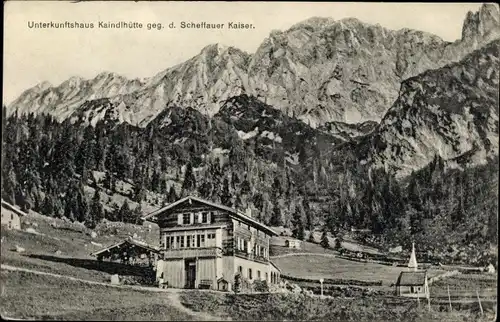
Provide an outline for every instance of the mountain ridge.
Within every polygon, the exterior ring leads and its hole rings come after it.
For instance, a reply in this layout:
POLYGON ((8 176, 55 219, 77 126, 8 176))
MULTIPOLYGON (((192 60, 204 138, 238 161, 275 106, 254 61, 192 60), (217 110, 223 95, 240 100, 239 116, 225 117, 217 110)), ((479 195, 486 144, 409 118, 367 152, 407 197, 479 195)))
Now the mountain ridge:
MULTIPOLYGON (((184 62, 168 68, 145 80, 135 79, 129 80, 117 74, 104 72, 89 80, 73 77, 56 87, 43 83, 27 90, 8 106, 9 114, 16 110, 20 112, 50 113, 60 120, 85 114, 79 109, 86 101, 104 98, 108 98, 111 103, 107 108, 118 114, 118 119, 144 127, 170 103, 193 107, 210 116, 214 116, 228 98, 242 94, 252 95, 289 115, 293 115, 314 127, 333 121, 352 123, 371 121, 379 122, 397 97, 401 81, 430 69, 438 68, 450 62, 459 60, 465 55, 500 35, 500 25, 498 17, 498 7, 492 4, 484 4, 478 12, 466 15, 462 30, 462 38, 454 42, 447 42, 432 34, 406 28, 395 31, 380 26, 365 23, 355 18, 338 19, 314 17, 295 24, 285 31, 273 31, 261 44, 254 54, 249 54, 233 47, 216 44, 207 45, 195 56, 184 62)), ((99 116, 84 121, 94 125, 99 116)))

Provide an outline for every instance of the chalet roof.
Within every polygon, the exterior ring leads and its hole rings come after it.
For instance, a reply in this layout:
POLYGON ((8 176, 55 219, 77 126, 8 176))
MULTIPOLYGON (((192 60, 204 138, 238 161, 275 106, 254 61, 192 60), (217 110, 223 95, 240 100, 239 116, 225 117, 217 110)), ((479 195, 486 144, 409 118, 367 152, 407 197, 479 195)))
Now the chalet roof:
POLYGON ((7 202, 2 199, 1 202, 1 206, 15 213, 19 216, 24 216, 28 215, 26 213, 22 211, 18 208, 11 204, 7 202))
POLYGON ((144 242, 143 242, 130 237, 118 243, 112 245, 108 247, 102 249, 91 254, 92 256, 96 256, 100 254, 115 248, 120 247, 123 245, 127 243, 150 251, 157 252, 160 250, 157 246, 150 245, 144 242))
POLYGON ((217 281, 217 283, 223 282, 228 283, 228 282, 224 277, 220 277, 217 281))
POLYGON ((281 273, 281 270, 274 262, 270 261, 268 262, 273 266, 281 273))
POLYGON ((172 203, 162 208, 152 212, 140 218, 142 219, 157 223, 155 217, 163 213, 168 210, 172 209, 181 204, 187 201, 194 201, 205 204, 212 207, 229 212, 236 217, 240 219, 250 223, 267 232, 272 236, 276 236, 278 235, 275 231, 263 224, 235 209, 222 205, 193 196, 187 196, 172 203))
POLYGON ((427 276, 427 272, 425 271, 413 272, 401 272, 399 276, 397 281, 396 286, 420 286, 425 284, 425 281, 427 276))

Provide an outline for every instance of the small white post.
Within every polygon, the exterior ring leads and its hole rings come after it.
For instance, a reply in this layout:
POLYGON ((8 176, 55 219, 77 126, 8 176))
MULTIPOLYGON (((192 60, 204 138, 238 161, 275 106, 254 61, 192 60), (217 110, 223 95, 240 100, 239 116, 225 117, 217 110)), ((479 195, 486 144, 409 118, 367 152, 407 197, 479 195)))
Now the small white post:
POLYGON ((320 281, 321 287, 321 298, 323 298, 323 285, 324 279, 322 278, 318 281, 320 281))
POLYGON ((476 293, 480 309, 481 313, 482 316, 484 313, 480 299, 479 294, 477 289, 476 292, 476 293))
POLYGON ((450 295, 449 286, 447 286, 448 297, 449 301, 449 311, 451 312, 452 310, 451 299, 450 295))

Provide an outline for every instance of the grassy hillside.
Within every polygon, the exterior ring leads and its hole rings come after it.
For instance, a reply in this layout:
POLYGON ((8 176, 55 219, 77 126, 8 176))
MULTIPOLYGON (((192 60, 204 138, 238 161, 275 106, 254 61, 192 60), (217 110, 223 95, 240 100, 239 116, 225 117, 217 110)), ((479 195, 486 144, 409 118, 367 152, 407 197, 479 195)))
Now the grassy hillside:
POLYGON ((196 319, 170 304, 169 294, 161 293, 150 294, 150 292, 127 289, 122 289, 98 285, 91 285, 81 282, 47 276, 43 276, 22 272, 9 272, 1 271, 2 286, 1 311, 3 317, 51 320, 145 320, 192 320, 196 319))
MULTIPOLYGON (((327 256, 315 255, 297 255, 272 259, 281 269, 283 274, 310 279, 328 278, 333 279, 344 279, 366 281, 382 281, 383 285, 389 285, 396 282, 398 275, 402 271, 406 268, 378 264, 374 263, 365 263, 327 256)), ((445 271, 437 269, 433 269, 428 271, 431 277, 445 271)))
POLYGON ((110 275, 119 272, 123 275, 124 267, 119 264, 99 264, 96 259, 89 254, 120 241, 127 237, 136 235, 136 238, 145 240, 157 245, 158 235, 158 227, 153 224, 150 231, 148 225, 137 225, 102 221, 93 231, 78 223, 71 223, 61 219, 46 217, 31 211, 27 216, 22 218, 23 230, 7 230, 2 225, 1 263, 16 266, 92 280, 99 281, 110 281, 110 275), (91 231, 98 233, 96 239, 90 236, 91 231), (16 247, 24 248, 23 252, 16 252, 16 247))

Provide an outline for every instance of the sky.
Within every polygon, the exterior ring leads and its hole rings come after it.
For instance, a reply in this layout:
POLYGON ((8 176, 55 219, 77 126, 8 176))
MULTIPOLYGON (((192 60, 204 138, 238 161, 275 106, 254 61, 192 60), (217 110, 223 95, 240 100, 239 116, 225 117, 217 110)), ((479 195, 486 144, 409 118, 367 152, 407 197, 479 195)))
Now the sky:
POLYGON ((478 11, 481 3, 394 3, 250 2, 146 2, 118 1, 106 2, 18 1, 4 2, 4 86, 3 90, 4 104, 8 104, 25 90, 43 81, 47 81, 56 86, 72 76, 91 78, 104 71, 114 72, 130 78, 150 77, 167 68, 180 63, 198 54, 203 47, 215 43, 237 47, 252 54, 272 30, 286 30, 294 24, 311 17, 330 17, 336 20, 352 16, 366 23, 377 24, 390 29, 408 28, 430 32, 449 42, 461 38, 462 24, 468 11, 478 11), (180 21, 216 23, 240 22, 253 24, 256 28, 247 30, 217 30, 179 29, 180 21), (27 24, 31 22, 94 22, 95 29, 30 29, 27 24), (133 30, 96 28, 98 21, 129 21, 143 23, 144 28, 133 30), (177 29, 147 30, 147 23, 161 23, 165 28, 171 21, 177 25, 177 29))

